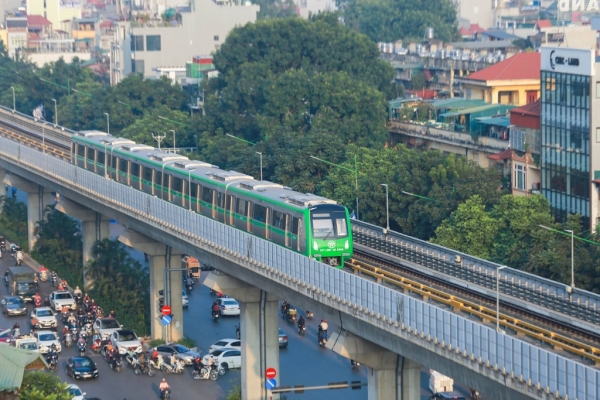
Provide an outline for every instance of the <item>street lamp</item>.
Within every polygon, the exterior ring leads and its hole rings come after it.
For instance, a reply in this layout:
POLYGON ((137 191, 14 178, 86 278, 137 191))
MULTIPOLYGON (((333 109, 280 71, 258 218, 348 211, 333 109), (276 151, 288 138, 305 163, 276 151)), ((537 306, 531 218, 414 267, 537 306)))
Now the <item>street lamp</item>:
MULTIPOLYGON (((575 289, 574 270, 574 256, 575 258, 574 249, 574 238, 575 238, 573 230, 566 230, 564 231, 570 233, 571 239, 571 287, 575 289)), ((559 233, 565 235, 561 231, 553 229, 549 227, 542 225, 537 225, 540 227, 544 229, 559 233)))
POLYGON ((176 137, 174 129, 169 131, 173 133, 173 152, 176 153, 176 137))
POLYGON ((195 141, 196 153, 198 153, 198 140, 197 135, 194 135, 195 141))
POLYGON ((499 333, 505 333, 505 331, 501 330, 500 327, 500 322, 499 301, 499 291, 500 275, 500 271, 505 268, 507 268, 507 266, 501 266, 497 268, 497 273, 496 271, 497 276, 496 283, 497 283, 496 288, 496 331, 499 333))
POLYGON ((385 233, 389 232, 390 228, 389 223, 389 199, 388 184, 379 184, 384 187, 385 187, 386 197, 386 219, 387 223, 386 224, 386 228, 387 232, 385 233))
POLYGON ((17 112, 16 111, 16 106, 15 95, 15 91, 14 87, 11 86, 13 98, 13 113, 17 112))
POLYGON ((57 117, 57 103, 56 99, 52 98, 53 103, 54 101, 55 109, 55 124, 54 124, 56 128, 58 126, 57 117))
POLYGON ((353 172, 355 176, 355 184, 356 206, 356 219, 359 219, 359 210, 358 187, 358 176, 357 161, 357 157, 355 153, 354 158, 354 163, 355 167, 354 170, 325 160, 311 155, 310 157, 314 159, 325 163, 345 170, 351 172, 353 172))
POLYGON ((260 159, 260 179, 262 182, 263 178, 263 170, 262 157, 262 153, 260 152, 254 152, 259 155, 260 159))
POLYGON ((106 115, 107 119, 107 134, 110 135, 110 122, 109 113, 106 113, 105 111, 104 115, 106 115))

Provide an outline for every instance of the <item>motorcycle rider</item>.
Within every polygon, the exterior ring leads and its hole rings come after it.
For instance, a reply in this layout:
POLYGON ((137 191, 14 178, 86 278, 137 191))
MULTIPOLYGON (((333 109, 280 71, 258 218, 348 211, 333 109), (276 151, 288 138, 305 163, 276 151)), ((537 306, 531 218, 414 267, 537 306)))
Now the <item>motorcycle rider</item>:
POLYGON ((37 291, 39 288, 39 280, 37 272, 34 276, 34 284, 36 288, 37 291))
POLYGON ((36 307, 39 307, 41 305, 42 299, 38 292, 35 292, 37 293, 33 296, 33 300, 36 307))
POLYGON ((326 320, 324 319, 323 319, 318 327, 318 339, 320 344, 322 340, 325 335, 327 335, 328 325, 326 320))
POLYGON ((285 300, 284 301, 281 307, 281 310, 284 317, 287 317, 290 307, 290 303, 285 300))
POLYGON ((76 287, 73 292, 74 297, 75 296, 82 297, 82 292, 80 288, 78 287, 80 286, 76 286, 76 287))
POLYGON ((76 326, 76 322, 77 320, 74 314, 71 312, 69 315, 68 319, 67 317, 67 322, 69 326, 74 327, 76 326))
POLYGON ((51 283, 53 287, 55 286, 58 279, 58 276, 56 272, 54 271, 52 271, 50 275, 51 281, 51 283))
POLYGON ((214 301, 211 309, 212 311, 212 316, 214 316, 218 314, 220 310, 219 306, 217 301, 214 301))
POLYGON ((305 321, 303 317, 304 316, 300 316, 300 318, 298 320, 297 324, 300 329, 305 327, 305 321))
POLYGON ((193 287, 193 280, 191 276, 188 276, 186 280, 186 289, 189 289, 191 291, 193 287))
POLYGON ((59 283, 57 289, 59 291, 65 291, 65 288, 62 282, 64 282, 62 281, 60 282, 59 283))
POLYGON ((86 342, 83 336, 80 335, 80 336, 77 342, 78 346, 81 345, 85 346, 86 344, 86 342))
POLYGON ((68 285, 66 280, 64 278, 62 279, 61 279, 60 283, 60 286, 64 287, 63 288, 63 290, 67 290, 68 289, 68 285))
POLYGON ((114 310, 111 310, 108 316, 108 318, 115 318, 116 320, 116 315, 114 310))
POLYGON ((166 380, 166 379, 163 378, 161 383, 160 384, 159 389, 161 393, 161 398, 163 398, 166 390, 170 389, 170 387, 166 380))
POLYGON ((13 336, 17 336, 15 332, 17 331, 15 330, 18 330, 20 334, 20 326, 17 321, 13 326, 12 328, 13 336))
POLYGON ((155 348, 151 356, 151 359, 154 360, 158 360, 159 356, 159 354, 156 348, 155 348))

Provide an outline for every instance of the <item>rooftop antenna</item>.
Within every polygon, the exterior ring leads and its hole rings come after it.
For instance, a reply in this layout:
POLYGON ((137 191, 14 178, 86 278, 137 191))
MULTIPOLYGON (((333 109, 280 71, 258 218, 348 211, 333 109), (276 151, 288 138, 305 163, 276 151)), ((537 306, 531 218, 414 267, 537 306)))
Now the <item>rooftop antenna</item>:
POLYGON ((161 143, 166 136, 166 134, 162 135, 162 136, 159 134, 155 135, 154 133, 151 133, 152 137, 157 141, 158 145, 158 149, 161 150, 161 143))

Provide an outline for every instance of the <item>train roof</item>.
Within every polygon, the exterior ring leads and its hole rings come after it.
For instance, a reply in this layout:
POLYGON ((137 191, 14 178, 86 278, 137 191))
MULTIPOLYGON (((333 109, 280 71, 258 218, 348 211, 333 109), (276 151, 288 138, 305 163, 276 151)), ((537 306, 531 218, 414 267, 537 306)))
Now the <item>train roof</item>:
POLYGON ((251 176, 240 172, 223 170, 217 166, 200 160, 192 160, 176 153, 168 153, 144 144, 139 144, 127 139, 114 137, 110 135, 82 135, 78 132, 77 139, 104 147, 119 147, 117 153, 131 153, 132 157, 146 161, 172 171, 177 171, 203 181, 210 180, 221 185, 227 185, 228 189, 241 193, 245 192, 257 197, 274 202, 288 204, 302 209, 321 204, 337 204, 336 201, 309 193, 303 193, 295 191, 291 188, 270 181, 256 180, 251 176))

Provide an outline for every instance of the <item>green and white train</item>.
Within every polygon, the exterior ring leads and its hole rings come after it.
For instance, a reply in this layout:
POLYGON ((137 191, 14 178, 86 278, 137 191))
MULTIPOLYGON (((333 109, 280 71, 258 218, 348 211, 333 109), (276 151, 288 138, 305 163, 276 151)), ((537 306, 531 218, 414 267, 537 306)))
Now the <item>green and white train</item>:
POLYGON ((345 260, 352 256, 353 246, 348 210, 334 201, 311 194, 300 193, 276 183, 255 180, 250 176, 234 171, 226 171, 208 163, 195 160, 173 153, 167 153, 147 145, 137 144, 131 140, 115 137, 99 131, 82 131, 72 136, 72 164, 157 197, 280 245, 333 266, 342 267, 345 260))

